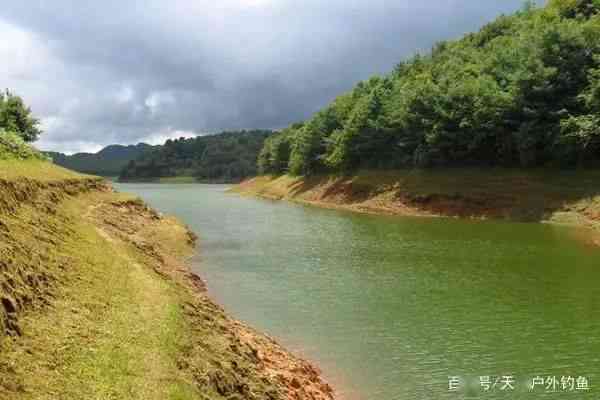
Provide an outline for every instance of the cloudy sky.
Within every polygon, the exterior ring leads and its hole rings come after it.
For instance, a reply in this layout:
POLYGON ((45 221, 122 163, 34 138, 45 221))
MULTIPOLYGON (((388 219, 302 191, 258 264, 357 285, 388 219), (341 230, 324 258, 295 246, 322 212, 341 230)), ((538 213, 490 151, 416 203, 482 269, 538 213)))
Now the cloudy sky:
POLYGON ((0 84, 22 96, 42 122, 45 133, 36 146, 43 149, 69 152, 98 150, 105 145, 115 143, 161 142, 170 137, 189 136, 228 129, 249 128, 281 128, 292 122, 304 119, 359 81, 373 74, 389 72, 396 63, 418 51, 428 50, 435 41, 458 37, 503 13, 511 12, 521 7, 522 0, 162 0, 112 0, 92 1, 70 0, 0 0, 0 84))

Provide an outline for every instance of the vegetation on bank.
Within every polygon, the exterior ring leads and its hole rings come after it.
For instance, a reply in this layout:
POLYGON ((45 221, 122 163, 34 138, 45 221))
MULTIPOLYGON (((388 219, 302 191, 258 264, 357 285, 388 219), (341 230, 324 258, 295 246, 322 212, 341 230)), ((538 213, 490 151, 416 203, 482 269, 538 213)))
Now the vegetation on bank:
POLYGON ((230 318, 208 298, 202 281, 185 267, 184 260, 192 251, 195 235, 173 218, 164 217, 129 195, 114 193, 103 179, 73 173, 43 160, 0 160, 0 355, 0 399, 80 399, 85 398, 185 400, 200 399, 270 399, 331 400, 332 393, 313 367, 282 349, 277 343, 230 318))
MULTIPOLYGON (((38 120, 32 116, 30 108, 26 106, 21 98, 7 90, 0 94, 0 179, 9 179, 20 175, 25 176, 34 171, 39 172, 36 167, 47 164, 48 157, 31 146, 29 142, 35 141, 41 133, 38 120)), ((54 170, 50 168, 44 168, 49 170, 60 171, 61 176, 68 175, 67 171, 54 170)))
POLYGON ((61 180, 81 179, 84 175, 75 172, 55 165, 46 160, 32 159, 25 160, 11 159, 0 159, 0 180, 21 180, 33 178, 40 182, 51 182, 61 180))
POLYGON ((11 131, 5 131, 0 127, 0 160, 29 160, 33 159, 42 160, 47 160, 47 157, 26 143, 22 136, 11 131))
POLYGON ((120 181, 145 181, 184 176, 193 177, 198 181, 221 182, 237 182, 247 177, 256 175, 257 171, 256 159, 265 139, 273 133, 269 131, 257 130, 253 131, 225 132, 219 134, 203 136, 188 139, 184 138, 173 140, 168 140, 164 145, 142 155, 128 164, 120 174, 120 181))
POLYGON ((49 162, 49 158, 44 154, 34 148, 24 140, 22 133, 17 133, 0 128, 0 180, 12 180, 32 178, 42 182, 61 180, 88 178, 84 176, 64 168, 58 167, 49 162))
POLYGON ((187 269, 183 262, 193 249, 196 236, 176 220, 162 216, 137 199, 114 192, 102 178, 80 174, 55 165, 25 142, 35 138, 11 125, 9 133, 0 127, 0 355, 0 399, 78 399, 87 398, 181 400, 209 399, 332 400, 333 393, 314 367, 283 349, 273 340, 230 318, 208 298, 202 280, 187 269))
POLYGON ((383 170, 408 167, 457 166, 563 167, 600 166, 600 2, 596 0, 551 0, 545 8, 537 8, 530 2, 514 15, 500 17, 480 30, 457 41, 439 42, 428 55, 419 55, 399 64, 388 76, 377 76, 359 84, 350 92, 342 95, 306 122, 295 124, 268 139, 260 154, 258 165, 262 173, 304 175, 347 172, 362 168, 383 170))
MULTIPOLYGON (((31 110, 20 97, 7 90, 0 94, 0 131, 11 132, 17 135, 27 142, 32 142, 38 139, 41 132, 38 119, 32 116, 31 110)), ((0 132, 0 136, 4 133, 0 132)))

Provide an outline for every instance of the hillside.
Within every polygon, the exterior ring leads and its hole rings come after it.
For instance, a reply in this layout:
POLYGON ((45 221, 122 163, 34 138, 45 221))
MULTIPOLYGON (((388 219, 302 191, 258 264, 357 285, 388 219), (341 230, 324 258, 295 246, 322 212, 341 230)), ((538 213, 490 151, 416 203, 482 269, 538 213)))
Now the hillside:
POLYGON ((23 142, 7 140, 8 146, 0 146, 0 352, 0 399, 175 399, 273 399, 328 400, 333 398, 332 391, 310 364, 293 356, 271 339, 232 319, 208 298, 202 280, 187 269, 185 261, 193 250, 196 236, 177 220, 163 216, 129 195, 117 193, 101 178, 83 175, 51 164, 33 150, 26 156, 23 142))
POLYGON ((143 143, 127 146, 117 145, 111 145, 106 147, 97 153, 78 153, 71 155, 55 152, 45 152, 46 155, 53 159, 54 163, 69 169, 76 171, 95 175, 111 177, 119 175, 124 167, 131 161, 139 157, 144 153, 151 150, 154 147, 143 143))
POLYGON ((595 167, 600 165, 600 20, 598 0, 551 0, 545 8, 537 8, 530 3, 513 15, 499 17, 476 33, 469 34, 459 40, 437 43, 429 54, 420 54, 400 63, 391 73, 361 82, 351 91, 342 95, 307 121, 293 125, 267 140, 259 158, 261 173, 303 175, 352 172, 362 168, 381 170, 411 167, 442 167, 455 166, 545 168, 595 167))
POLYGON ((270 131, 254 131, 224 132, 219 134, 203 136, 187 139, 168 140, 164 145, 142 155, 129 163, 120 176, 120 181, 173 181, 232 182, 238 182, 247 177, 256 175, 257 171, 256 161, 265 139, 273 133, 270 131))

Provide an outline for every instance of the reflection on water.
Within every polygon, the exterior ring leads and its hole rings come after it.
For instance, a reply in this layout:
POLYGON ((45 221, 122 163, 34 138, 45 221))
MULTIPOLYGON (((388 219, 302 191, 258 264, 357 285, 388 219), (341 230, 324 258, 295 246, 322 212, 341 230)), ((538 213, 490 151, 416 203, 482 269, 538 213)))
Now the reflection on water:
POLYGON ((586 376, 592 389, 571 394, 577 398, 593 398, 600 391, 600 339, 600 252, 575 240, 567 228, 546 225, 369 216, 241 197, 224 193, 225 186, 129 184, 117 186, 122 190, 137 193, 158 209, 178 216, 200 234, 200 251, 193 268, 206 279, 214 297, 236 317, 280 339, 285 344, 318 363, 337 388, 347 396, 373 400, 408 399, 462 399, 464 394, 449 392, 449 376, 472 382, 474 398, 562 398, 561 393, 545 394, 545 387, 537 386, 533 394, 522 393, 535 377, 586 376), (512 375, 517 385, 513 392, 501 391, 501 382, 487 393, 482 392, 488 375, 491 381, 512 375))

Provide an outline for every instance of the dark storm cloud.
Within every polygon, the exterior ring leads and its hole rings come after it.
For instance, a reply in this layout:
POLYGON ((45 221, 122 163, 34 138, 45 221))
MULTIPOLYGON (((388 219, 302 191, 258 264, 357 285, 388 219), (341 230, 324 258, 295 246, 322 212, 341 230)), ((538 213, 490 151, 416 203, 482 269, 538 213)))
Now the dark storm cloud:
POLYGON ((391 70, 396 63, 417 51, 427 51, 436 41, 457 37, 478 27, 501 13, 512 12, 521 5, 522 0, 485 1, 479 0, 316 1, 281 0, 159 1, 35 1, 6 2, 0 10, 0 33, 6 40, 0 44, 0 56, 11 61, 0 64, 2 75, 7 81, 1 83, 23 95, 43 119, 46 133, 39 146, 68 151, 92 148, 115 142, 134 143, 143 140, 161 141, 164 137, 226 129, 259 127, 278 128, 307 117, 361 79, 391 70))

